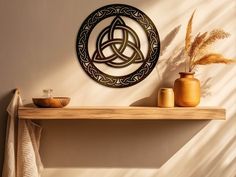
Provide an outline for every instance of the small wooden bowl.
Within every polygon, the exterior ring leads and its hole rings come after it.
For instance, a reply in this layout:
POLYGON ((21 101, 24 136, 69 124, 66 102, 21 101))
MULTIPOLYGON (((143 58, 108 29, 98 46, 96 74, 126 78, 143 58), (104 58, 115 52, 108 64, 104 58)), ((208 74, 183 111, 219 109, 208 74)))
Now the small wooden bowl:
POLYGON ((69 104, 70 100, 70 98, 68 97, 53 97, 51 98, 32 98, 33 102, 37 107, 46 108, 60 108, 64 107, 69 104))

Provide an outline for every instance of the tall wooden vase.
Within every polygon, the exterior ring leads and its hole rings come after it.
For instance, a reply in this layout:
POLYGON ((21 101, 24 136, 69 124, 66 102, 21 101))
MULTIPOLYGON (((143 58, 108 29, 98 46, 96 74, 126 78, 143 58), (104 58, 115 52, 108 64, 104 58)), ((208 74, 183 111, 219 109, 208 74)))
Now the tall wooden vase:
POLYGON ((197 106, 200 102, 201 93, 200 92, 200 83, 198 79, 194 78, 194 73, 186 72, 180 72, 180 78, 176 79, 174 84, 174 88, 175 102, 176 106, 189 107, 193 107, 197 106))

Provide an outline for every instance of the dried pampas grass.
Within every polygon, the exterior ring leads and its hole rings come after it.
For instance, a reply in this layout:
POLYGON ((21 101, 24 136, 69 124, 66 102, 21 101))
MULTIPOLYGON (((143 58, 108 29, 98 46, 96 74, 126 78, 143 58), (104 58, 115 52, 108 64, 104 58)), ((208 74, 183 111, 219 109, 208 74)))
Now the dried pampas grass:
POLYGON ((196 53, 199 49, 201 44, 203 43, 206 36, 207 36, 207 32, 204 33, 200 35, 200 33, 196 36, 192 44, 191 45, 190 51, 189 52, 189 56, 191 59, 195 57, 196 53))
POLYGON ((206 32, 202 34, 200 33, 194 38, 193 43, 191 39, 192 37, 192 27, 193 19, 195 12, 194 10, 188 22, 186 33, 185 42, 185 49, 186 53, 188 56, 188 60, 186 60, 186 67, 188 64, 188 71, 190 72, 198 65, 205 65, 215 63, 220 63, 229 64, 235 62, 235 60, 224 58, 221 54, 217 54, 213 53, 209 54, 206 53, 208 47, 218 40, 223 39, 224 39, 230 36, 230 34, 221 29, 215 29, 210 32, 210 33, 206 32))
POLYGON ((220 54, 211 53, 213 54, 208 54, 204 56, 198 60, 193 63, 193 65, 205 65, 209 64, 218 63, 228 64, 236 62, 236 60, 224 58, 225 57, 220 54))
POLYGON ((209 36, 208 37, 202 44, 199 48, 200 50, 203 49, 204 49, 208 46, 212 44, 218 40, 220 39, 224 39, 230 36, 230 34, 221 29, 216 29, 212 31, 211 31, 209 36))
POLYGON ((190 19, 188 23, 186 35, 185 42, 185 49, 186 53, 188 53, 191 45, 191 40, 192 26, 193 17, 194 17, 195 12, 194 10, 193 14, 192 14, 190 19))

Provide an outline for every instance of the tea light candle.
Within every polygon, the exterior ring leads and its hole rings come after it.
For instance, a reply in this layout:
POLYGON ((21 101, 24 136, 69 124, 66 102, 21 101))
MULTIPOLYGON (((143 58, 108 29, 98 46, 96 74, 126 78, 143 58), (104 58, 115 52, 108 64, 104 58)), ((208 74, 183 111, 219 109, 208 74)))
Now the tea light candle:
POLYGON ((158 106, 161 107, 165 108, 174 107, 174 92, 172 88, 160 88, 158 94, 158 106))

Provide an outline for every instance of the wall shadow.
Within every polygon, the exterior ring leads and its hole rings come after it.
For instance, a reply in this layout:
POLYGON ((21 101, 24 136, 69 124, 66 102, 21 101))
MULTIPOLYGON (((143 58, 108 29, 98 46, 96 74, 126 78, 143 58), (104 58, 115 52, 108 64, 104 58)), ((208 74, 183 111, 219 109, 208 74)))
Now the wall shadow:
MULTIPOLYGON (((181 27, 181 25, 179 25, 171 30, 161 42, 160 59, 157 64, 156 67, 159 83, 155 88, 151 95, 150 96, 140 99, 129 105, 132 106, 157 106, 157 99, 153 102, 153 98, 157 98, 157 96, 158 90, 162 87, 171 87, 172 89, 175 80, 178 76, 178 73, 185 70, 185 62, 184 64, 185 53, 184 49, 183 44, 177 45, 179 46, 175 48, 173 55, 167 58, 163 57, 162 57, 175 38, 179 31, 181 27)), ((205 78, 201 80, 201 96, 204 97, 211 95, 210 90, 212 79, 211 77, 209 78, 205 78)), ((198 69, 196 67, 195 71, 198 69)))
POLYGON ((181 52, 179 48, 175 51, 176 55, 174 57, 172 56, 168 58, 162 58, 166 51, 173 41, 178 33, 181 27, 181 25, 178 25, 169 32, 164 38, 161 42, 161 46, 159 60, 157 64, 155 69, 157 70, 158 79, 160 80, 159 85, 156 86, 152 94, 149 96, 136 101, 133 103, 129 105, 132 106, 156 106, 157 104, 157 99, 153 103, 153 98, 157 98, 157 90, 158 92, 159 88, 165 85, 165 87, 172 87, 172 83, 174 82, 169 82, 169 78, 172 78, 169 76, 172 76, 174 72, 169 72, 177 68, 178 65, 174 64, 172 64, 178 60, 182 57, 183 53, 183 49, 181 49, 181 52), (159 70, 159 65, 161 65, 160 69, 161 68, 164 68, 164 70, 159 70))
MULTIPOLYGON (((178 77, 177 74, 181 71, 185 70, 184 56, 185 57, 184 47, 180 44, 175 49, 173 55, 167 58, 163 57, 158 63, 156 67, 159 81, 159 83, 156 87, 151 95, 147 97, 137 100, 129 106, 157 106, 157 96, 158 90, 162 87, 173 87, 174 80, 178 77), (156 102, 152 102, 153 98, 155 98, 156 102)), ((194 135, 201 131, 201 129, 205 127, 211 121, 163 121, 167 123, 164 127, 164 133, 167 134, 169 130, 174 129, 179 129, 182 133, 180 134, 186 134, 185 139, 178 144, 178 146, 174 146, 174 139, 182 139, 179 137, 177 131, 167 138, 171 141, 170 145, 173 151, 169 151, 167 158, 164 160, 166 161, 170 158, 189 141, 191 140, 194 135), (190 131, 185 131, 189 129, 190 131), (182 122, 187 122, 185 123, 182 122)), ((178 33, 181 26, 177 26, 167 34, 163 41, 161 41, 161 48, 160 57, 164 56, 167 49, 178 33)), ((201 87, 202 97, 205 97, 211 94, 209 89, 211 86, 212 78, 204 78, 201 82, 201 87)), ((157 136, 163 132, 156 132, 157 136)), ((154 156, 158 157, 158 153, 154 156)), ((158 166, 155 167, 160 167, 159 163, 158 166)), ((164 145, 167 147, 169 145, 164 145)), ((160 126, 159 129, 160 131, 160 126)))
MULTIPOLYGON (((101 168, 105 167, 128 168, 159 168, 193 137, 196 134, 210 122, 208 121, 186 121, 142 120, 73 120, 69 121, 41 121, 44 128, 42 139, 43 139, 41 149, 42 160, 46 168, 63 167, 92 167, 101 168), (54 137, 60 137, 55 139, 54 137)), ((169 32, 161 42, 160 60, 157 66, 157 72, 160 81, 150 96, 136 101, 129 106, 156 106, 152 99, 157 97, 157 90, 161 87, 172 87, 177 75, 172 73, 177 73, 184 68, 184 64, 183 60, 184 54, 184 48, 178 46, 175 50, 174 54, 166 58, 164 55, 181 28, 180 24, 169 32)), ((209 79, 201 85, 209 87, 209 79)))
POLYGON ((65 120, 52 121, 49 120, 40 122, 44 128, 42 136, 41 153, 43 163, 46 168, 61 167, 69 168, 70 167, 93 167, 100 168, 105 167, 112 168, 159 168, 188 141, 206 125, 210 121, 180 121, 140 120, 77 120, 63 121, 65 120))
POLYGON ((236 137, 236 133, 234 130, 236 123, 236 114, 234 113, 227 117, 227 121, 225 121, 220 124, 217 121, 211 122, 207 128, 202 130, 198 135, 189 142, 187 146, 186 146, 178 152, 165 164, 161 167, 155 177, 162 176, 169 177, 173 177, 176 173, 180 176, 189 176, 194 177, 203 176, 200 174, 204 174, 206 176, 235 176, 236 158, 235 159, 236 137), (181 161, 183 163, 178 163, 181 161), (198 163, 195 162, 198 161, 198 163))
MULTIPOLYGON (((7 118, 5 110, 11 98, 11 93, 8 97, 7 91, 12 88, 12 84, 18 84, 26 93, 24 98, 30 98, 37 93, 36 90, 52 86, 60 90, 60 93, 66 94, 80 90, 87 91, 82 87, 91 86, 96 91, 98 87, 91 84, 86 75, 81 76, 82 71, 77 73, 78 67, 69 67, 68 63, 77 66, 77 60, 73 42, 78 31, 78 23, 82 22, 92 10, 104 5, 104 1, 90 1, 90 6, 86 0, 63 3, 66 1, 61 1, 57 3, 28 2, 27 4, 20 2, 11 2, 4 4, 1 12, 5 25, 1 26, 6 32, 2 32, 3 36, 2 55, 1 71, 2 75, 6 79, 2 82, 0 104, 0 137, 0 173, 2 166, 2 158, 4 146, 6 122, 7 118), (80 85, 75 86, 76 81, 81 77, 80 85), (61 73, 65 73, 64 78, 61 73), (71 82, 67 82, 70 78, 71 82)), ((117 121, 95 121, 76 120, 72 121, 45 121, 41 122, 44 129, 42 138, 41 151, 42 159, 46 167, 89 167, 93 166, 100 167, 106 166, 111 167, 159 167, 169 159, 185 144, 206 125, 208 121, 117 121)), ((141 100, 137 100, 134 106, 156 106, 152 100, 157 98, 156 94, 159 87, 170 86, 177 76, 168 73, 178 73, 178 69, 174 70, 171 66, 172 61, 181 62, 178 57, 181 57, 181 49, 176 48, 177 52, 173 54, 168 63, 168 58, 163 58, 163 64, 160 60, 160 66, 168 65, 168 68, 158 67, 159 76, 162 81, 155 89, 151 96, 141 100), (166 71, 164 75, 159 74, 164 70, 166 71)), ((200 144, 196 142, 187 153, 183 154, 183 158, 178 160, 176 156, 172 157, 178 161, 172 171, 169 164, 166 172, 169 176, 173 177, 172 172, 176 174, 177 170, 180 169, 178 165, 185 163, 188 156, 200 144)), ((131 0, 130 4, 145 9, 150 9, 160 2, 165 2, 158 0, 151 0, 147 1, 139 0, 131 0)), ((185 5, 180 5, 172 11, 177 14, 179 10, 184 13, 200 4, 205 5, 205 1, 202 0, 185 5)), ((223 21, 227 25, 233 18, 230 16, 221 20, 212 16, 212 19, 206 17, 200 26, 215 22, 211 20, 223 21)), ((201 154, 203 157, 212 152, 212 148, 217 149, 211 141, 205 141, 208 142, 201 154)), ((173 18, 164 18, 166 22, 159 26, 164 29, 176 22, 179 17, 177 15, 173 18)), ((188 171, 197 164, 199 155, 198 153, 192 160, 194 166, 187 165, 182 168, 183 171, 188 171)), ((155 9, 157 15, 153 15, 153 18, 163 18, 162 13, 155 9)), ((86 92, 80 95, 77 99, 82 99, 86 92)), ((223 136, 218 136, 216 146, 223 136)), ((205 173, 199 167, 197 171, 202 172, 200 176, 205 173)), ((224 73, 217 80, 223 80, 224 73)), ((217 15, 221 8, 217 8, 217 15)), ((170 17, 170 15, 171 11, 166 11, 170 17)), ((230 3, 226 0, 225 5, 230 3)), ((160 10, 165 8, 159 6, 160 10)), ((212 83, 207 82, 206 86, 212 83)), ((206 11, 202 9, 204 15, 206 11)), ((204 138, 208 132, 202 136, 204 138)), ((222 131, 222 135, 226 133, 222 131)), ((206 162, 202 164, 206 166, 206 162)))

